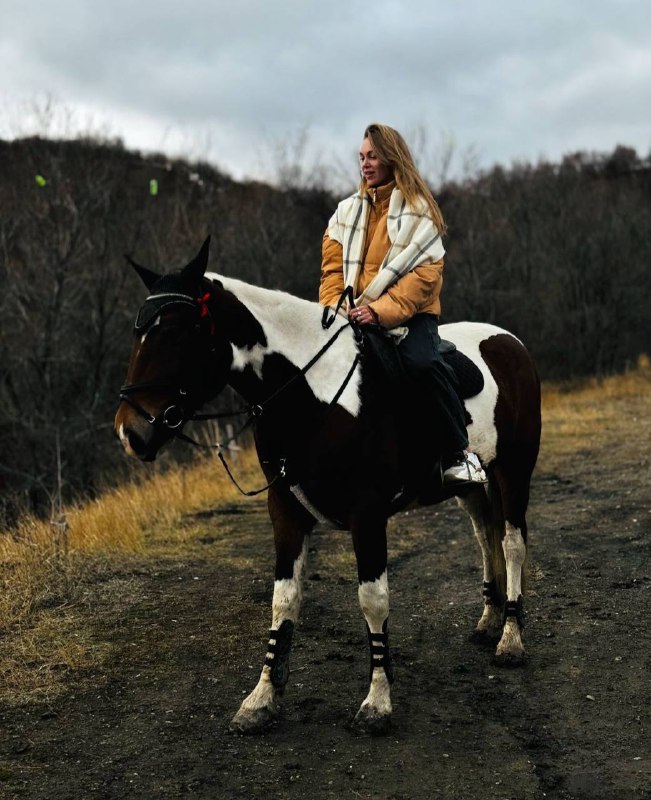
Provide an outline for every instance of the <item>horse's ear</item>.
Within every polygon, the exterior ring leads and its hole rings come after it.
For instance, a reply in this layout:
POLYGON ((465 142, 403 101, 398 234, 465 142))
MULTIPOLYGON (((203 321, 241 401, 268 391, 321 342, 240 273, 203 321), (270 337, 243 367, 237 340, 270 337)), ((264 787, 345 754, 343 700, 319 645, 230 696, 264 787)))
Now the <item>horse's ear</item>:
POLYGON ((182 276, 194 283, 199 283, 207 270, 210 242, 211 237, 208 235, 196 257, 182 270, 182 276))
POLYGON ((151 290, 155 283, 160 279, 160 275, 136 263, 130 256, 125 254, 125 257, 129 263, 136 271, 148 290, 151 290))

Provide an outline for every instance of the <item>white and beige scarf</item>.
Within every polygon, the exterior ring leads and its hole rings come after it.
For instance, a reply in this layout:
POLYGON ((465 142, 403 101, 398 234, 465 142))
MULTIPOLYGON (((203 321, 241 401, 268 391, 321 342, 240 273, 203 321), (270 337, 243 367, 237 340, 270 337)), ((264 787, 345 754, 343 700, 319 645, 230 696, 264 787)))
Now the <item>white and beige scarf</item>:
MULTIPOLYGON (((428 206, 423 198, 416 207, 408 206, 402 193, 397 187, 392 190, 389 202, 387 229, 391 245, 376 275, 362 293, 355 300, 355 305, 365 305, 381 296, 393 283, 419 265, 439 261, 445 253, 440 234, 428 212, 428 206)), ((346 287, 351 287, 356 292, 357 282, 362 265, 368 218, 371 202, 368 192, 356 194, 341 202, 329 222, 328 236, 343 246, 343 274, 346 287)))

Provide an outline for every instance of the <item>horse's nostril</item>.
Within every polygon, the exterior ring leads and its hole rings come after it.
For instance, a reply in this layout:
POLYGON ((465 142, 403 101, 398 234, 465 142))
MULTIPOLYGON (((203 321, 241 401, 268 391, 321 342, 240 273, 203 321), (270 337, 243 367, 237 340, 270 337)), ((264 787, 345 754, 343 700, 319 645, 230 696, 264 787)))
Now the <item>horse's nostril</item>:
POLYGON ((139 456, 144 456, 147 450, 147 445, 140 435, 134 431, 127 428, 125 432, 131 449, 139 456))

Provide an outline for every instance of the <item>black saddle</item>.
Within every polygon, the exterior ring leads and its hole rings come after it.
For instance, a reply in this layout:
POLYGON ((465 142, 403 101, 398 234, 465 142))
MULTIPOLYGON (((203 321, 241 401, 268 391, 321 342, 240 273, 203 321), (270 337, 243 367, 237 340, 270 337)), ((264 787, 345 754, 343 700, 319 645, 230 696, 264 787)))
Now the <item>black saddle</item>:
MULTIPOLYGON (((362 336, 362 346, 365 354, 374 361, 379 370, 384 373, 387 379, 391 381, 398 381, 407 376, 403 365, 395 338, 380 326, 372 325, 366 325, 359 328, 362 336)), ((461 399, 468 399, 480 393, 484 386, 484 378, 482 373, 475 363, 456 348, 453 342, 446 340, 440 340, 439 351, 447 365, 452 369, 457 379, 458 384, 455 388, 461 399)))

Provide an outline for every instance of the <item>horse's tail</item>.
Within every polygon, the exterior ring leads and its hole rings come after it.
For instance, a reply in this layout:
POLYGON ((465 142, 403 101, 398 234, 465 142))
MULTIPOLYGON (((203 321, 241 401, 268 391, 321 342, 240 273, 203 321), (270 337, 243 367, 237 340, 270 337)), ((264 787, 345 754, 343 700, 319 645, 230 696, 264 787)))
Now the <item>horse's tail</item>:
POLYGON ((502 543, 505 531, 505 521, 501 495, 499 487, 493 478, 489 476, 488 491, 490 514, 488 522, 488 541, 490 549, 497 598, 500 604, 504 603, 506 599, 506 566, 502 543))

